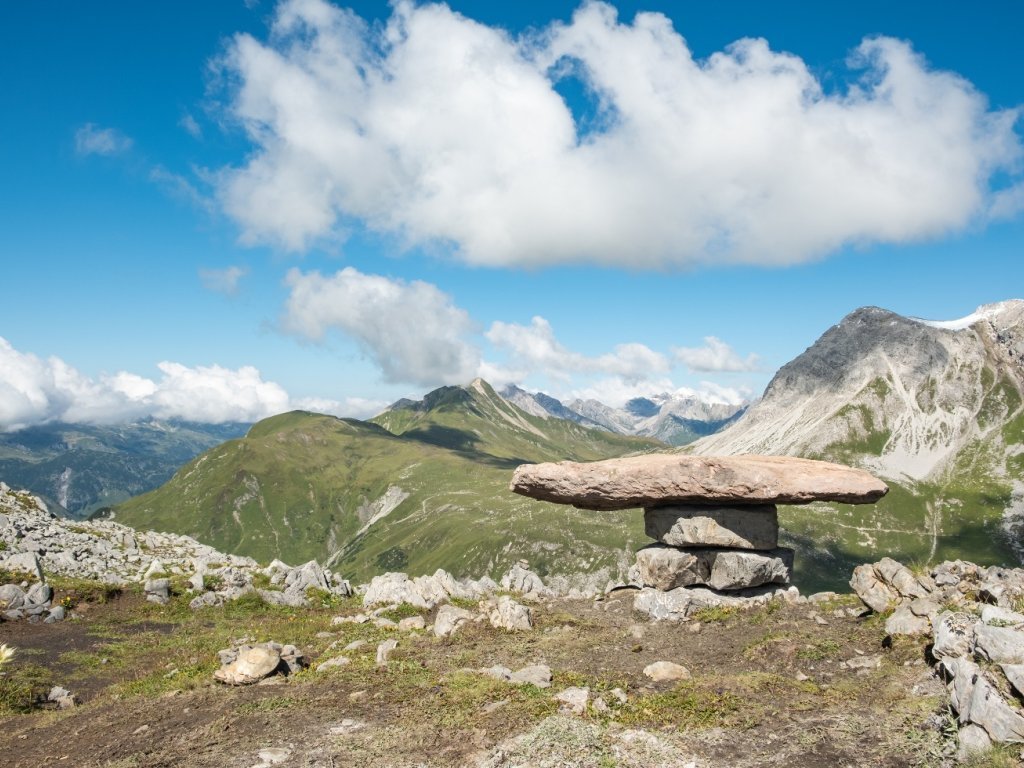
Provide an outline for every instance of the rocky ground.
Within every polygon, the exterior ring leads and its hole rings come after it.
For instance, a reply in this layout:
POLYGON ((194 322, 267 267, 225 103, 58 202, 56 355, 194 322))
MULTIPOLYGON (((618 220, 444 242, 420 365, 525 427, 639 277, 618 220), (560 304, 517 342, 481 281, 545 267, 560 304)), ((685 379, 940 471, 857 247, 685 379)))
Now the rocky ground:
POLYGON ((650 590, 618 589, 606 594, 557 594, 520 564, 500 581, 456 581, 443 572, 413 579, 392 573, 355 588, 314 563, 295 568, 230 559, 188 539, 134 531, 112 524, 72 524, 52 518, 31 498, 0 487, 0 643, 15 648, 13 659, 0 665, 0 764, 14 766, 285 768, 454 766, 480 768, 545 767, 950 766, 969 733, 978 752, 962 762, 992 768, 1019 764, 1021 745, 989 745, 978 731, 1024 725, 1014 681, 1024 677, 1024 621, 1018 627, 1024 572, 947 563, 928 574, 913 574, 891 560, 864 567, 854 579, 860 594, 804 596, 786 588, 728 604, 698 603, 688 591, 669 621, 636 610, 650 590))
MULTIPOLYGON (((848 596, 801 606, 780 601, 749 611, 712 611, 682 624, 638 619, 628 590, 597 600, 554 599, 532 604, 533 630, 513 632, 470 620, 448 638, 373 621, 336 623, 336 616, 369 615, 358 597, 309 608, 270 606, 253 599, 192 611, 184 594, 158 606, 130 588, 104 602, 78 601, 67 620, 56 624, 10 622, 0 625, 0 640, 18 648, 0 683, 0 752, 9 766, 73 765, 109 768, 135 766, 536 766, 905 766, 949 764, 954 749, 944 687, 925 663, 925 642, 907 639, 887 643, 883 624, 848 596), (309 666, 296 674, 268 678, 278 684, 231 687, 215 682, 219 651, 243 641, 292 643, 301 649, 309 666), (476 671, 500 665, 515 670, 539 663, 551 668, 551 687, 506 683, 476 671), (657 661, 671 661, 688 669, 691 678, 653 682, 643 670, 657 661), (58 683, 76 696, 79 705, 62 710, 37 700, 58 683), (568 688, 589 689, 588 703, 574 711, 557 697, 568 688), (377 664, 378 646, 389 638, 398 640, 384 667, 377 664), (342 656, 350 662, 316 669, 324 660, 342 656)), ((404 606, 381 615, 396 621, 421 615, 428 626, 438 612, 404 606)), ((55 585, 57 600, 70 595, 55 585)))

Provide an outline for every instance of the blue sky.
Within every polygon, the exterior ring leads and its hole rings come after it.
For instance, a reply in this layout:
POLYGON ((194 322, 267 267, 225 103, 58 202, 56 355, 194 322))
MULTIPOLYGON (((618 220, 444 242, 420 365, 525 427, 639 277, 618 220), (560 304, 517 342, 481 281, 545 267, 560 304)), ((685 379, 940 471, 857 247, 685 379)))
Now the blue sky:
POLYGON ((479 375, 567 397, 593 395, 613 400, 684 386, 727 398, 760 393, 773 372, 855 307, 871 304, 925 318, 946 319, 1024 292, 1021 141, 1024 80, 1014 53, 1023 13, 1015 2, 990 3, 982 15, 959 3, 544 3, 419 5, 225 2, 23 3, 8 8, 0 32, 5 125, 0 150, 0 245, 7 288, 0 313, 0 427, 9 428, 55 418, 109 421, 148 415, 245 420, 294 406, 365 416, 387 401, 479 375))

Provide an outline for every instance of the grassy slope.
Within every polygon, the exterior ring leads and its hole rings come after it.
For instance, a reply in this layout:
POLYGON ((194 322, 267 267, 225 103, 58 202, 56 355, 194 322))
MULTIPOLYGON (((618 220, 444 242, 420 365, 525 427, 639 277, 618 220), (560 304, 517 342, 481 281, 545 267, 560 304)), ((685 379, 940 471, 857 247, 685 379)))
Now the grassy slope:
POLYGON ((359 580, 388 569, 422 573, 443 567, 461 575, 495 574, 524 556, 541 572, 589 571, 627 559, 644 540, 640 512, 610 513, 585 512, 518 497, 507 490, 512 468, 523 461, 559 458, 593 459, 660 447, 659 443, 586 430, 571 423, 533 419, 517 409, 509 415, 525 420, 544 436, 497 418, 492 409, 502 407, 485 392, 467 402, 440 404, 429 413, 417 413, 400 437, 375 424, 299 412, 280 415, 256 424, 245 439, 226 442, 186 466, 164 487, 118 506, 117 519, 133 526, 188 533, 223 550, 247 554, 264 562, 276 556, 293 563, 315 558, 322 561, 337 552, 338 569, 359 580), (373 511, 367 503, 381 498, 392 485, 409 496, 383 519, 356 535, 373 511))

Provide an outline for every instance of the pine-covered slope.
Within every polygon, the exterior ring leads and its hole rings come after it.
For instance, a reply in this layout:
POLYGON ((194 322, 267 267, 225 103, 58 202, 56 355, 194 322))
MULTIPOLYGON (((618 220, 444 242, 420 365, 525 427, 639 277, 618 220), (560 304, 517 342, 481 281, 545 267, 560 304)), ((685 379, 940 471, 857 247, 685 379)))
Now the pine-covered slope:
POLYGON ((620 436, 532 416, 502 400, 484 381, 465 387, 446 387, 431 393, 423 401, 399 403, 370 423, 301 412, 283 414, 255 424, 246 437, 213 448, 182 469, 162 488, 118 506, 115 517, 126 524, 189 534, 224 551, 249 555, 263 561, 278 557, 293 564, 317 557, 351 578, 362 579, 389 569, 428 574, 440 566, 458 575, 497 574, 523 556, 541 573, 616 571, 626 568, 644 539, 640 513, 593 513, 526 499, 508 491, 512 469, 521 462, 571 458, 587 460, 665 448, 662 443, 620 436))
POLYGON ((960 557, 984 563, 1011 563, 1024 553, 1021 521, 1024 511, 1024 301, 1009 301, 983 307, 964 320, 937 323, 908 318, 874 307, 858 309, 826 332, 812 347, 778 371, 759 401, 735 424, 686 448, 701 454, 774 453, 828 459, 861 466, 887 479, 892 490, 879 504, 865 508, 824 505, 784 511, 783 522, 806 557, 806 563, 825 579, 855 563, 886 555, 920 563, 960 557))

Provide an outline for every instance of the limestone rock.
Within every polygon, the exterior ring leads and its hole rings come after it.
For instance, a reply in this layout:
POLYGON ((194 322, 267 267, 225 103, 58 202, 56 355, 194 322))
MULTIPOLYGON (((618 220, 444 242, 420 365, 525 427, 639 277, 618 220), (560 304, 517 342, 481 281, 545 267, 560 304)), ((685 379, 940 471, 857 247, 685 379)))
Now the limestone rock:
POLYGON ((885 629, 888 635, 903 635, 907 636, 928 635, 932 628, 930 620, 925 616, 916 616, 909 605, 903 605, 896 609, 888 618, 885 623, 885 629))
POLYGON ((952 659, 969 656, 973 652, 975 633, 975 620, 973 616, 963 613, 956 613, 947 611, 939 615, 934 622, 934 639, 932 654, 936 659, 952 659))
POLYGON ((516 685, 533 685, 539 688, 547 688, 551 686, 552 674, 551 669, 546 665, 537 664, 525 667, 517 671, 513 671, 507 667, 500 665, 476 670, 480 673, 489 677, 516 685))
POLYGON ((586 687, 568 687, 553 697, 561 703, 560 710, 579 715, 585 713, 590 697, 590 690, 586 687))
POLYGON ((642 583, 664 591, 696 584, 707 585, 719 590, 733 590, 760 586, 769 583, 788 583, 793 559, 793 550, 779 549, 763 553, 746 550, 698 549, 679 549, 662 544, 655 544, 641 549, 637 554, 637 562, 642 583))
POLYGON ((423 630, 426 625, 424 618, 421 616, 412 616, 401 619, 397 625, 399 630, 404 631, 423 630))
POLYGON ((975 724, 968 724, 958 731, 958 745, 957 760, 965 763, 973 757, 984 754, 992 748, 992 741, 985 729, 975 724))
POLYGON ((643 674, 655 682, 674 681, 687 679, 691 679, 692 675, 686 667, 672 662, 664 661, 659 661, 646 666, 643 671, 643 674))
POLYGON ((791 594, 789 589, 776 585, 765 586, 725 593, 701 587, 682 587, 667 591, 650 588, 641 589, 635 596, 633 606, 634 611, 644 614, 655 620, 679 621, 688 619, 694 613, 704 608, 723 606, 727 607, 746 608, 764 605, 774 599, 788 599, 791 594))
POLYGON ((887 557, 874 564, 863 564, 855 568, 850 583, 851 587, 866 605, 878 613, 886 611, 902 602, 927 597, 934 589, 934 585, 928 577, 918 578, 907 568, 893 559, 887 557))
POLYGON ((539 576, 530 569, 527 561, 521 559, 511 567, 500 579, 501 588, 520 593, 524 596, 533 597, 540 597, 550 595, 549 591, 539 576))
POLYGON ((983 623, 988 624, 1007 626, 1024 625, 1024 614, 994 605, 985 605, 982 609, 981 618, 983 623))
POLYGON ((386 666, 391 655, 398 645, 398 639, 391 638, 380 643, 377 648, 376 659, 377 666, 381 667, 386 666))
POLYGON ((464 609, 449 605, 444 605, 439 608, 434 621, 433 630, 436 637, 447 637, 453 634, 461 626, 474 618, 474 614, 464 609))
POLYGON ((980 622, 975 627, 975 654, 979 658, 1000 664, 1019 664, 1024 663, 1024 632, 1009 628, 988 625, 980 622))
POLYGON ((510 488, 514 492, 541 500, 574 505, 586 509, 607 510, 662 506, 670 504, 799 504, 822 500, 869 504, 882 497, 888 490, 886 485, 865 471, 826 462, 783 456, 750 456, 712 457, 672 454, 650 454, 588 463, 566 462, 522 465, 515 470, 510 488))
POLYGON ((281 662, 281 653, 267 644, 255 646, 243 646, 239 649, 235 660, 223 666, 213 674, 216 680, 229 685, 246 685, 255 683, 270 675, 277 669, 281 662))
POLYGON ((710 546, 759 550, 771 550, 778 546, 778 518, 776 505, 723 506, 675 505, 646 508, 644 513, 645 531, 648 536, 662 543, 677 547, 710 546))
POLYGON ((1024 664, 1002 664, 1001 667, 1003 673, 1007 680, 1020 697, 1024 697, 1024 664))
POLYGON ((532 609, 519 603, 507 596, 500 596, 497 601, 489 606, 488 616, 490 623, 493 627, 510 631, 530 631, 533 627, 533 620, 532 609))

